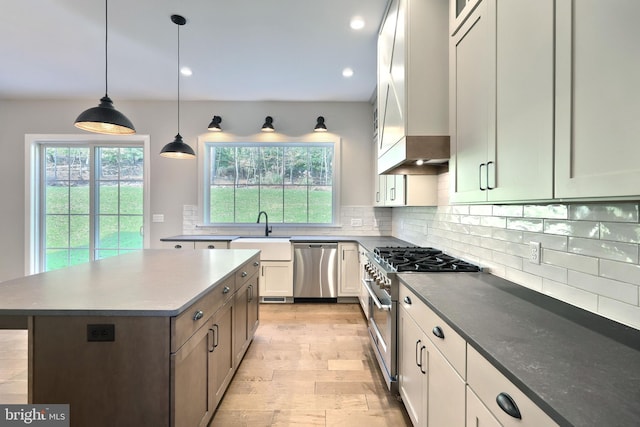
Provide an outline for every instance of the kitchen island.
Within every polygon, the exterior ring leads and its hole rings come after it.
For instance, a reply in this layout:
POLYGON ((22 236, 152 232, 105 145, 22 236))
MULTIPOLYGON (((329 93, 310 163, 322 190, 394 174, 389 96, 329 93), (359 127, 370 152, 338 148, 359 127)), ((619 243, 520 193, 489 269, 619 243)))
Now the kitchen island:
POLYGON ((5 319, 25 319, 29 332, 29 403, 70 403, 71 426, 151 425, 156 426, 207 425, 251 340, 258 323, 257 273, 259 268, 259 251, 253 250, 187 251, 146 250, 0 283, 0 318, 12 324, 5 319))

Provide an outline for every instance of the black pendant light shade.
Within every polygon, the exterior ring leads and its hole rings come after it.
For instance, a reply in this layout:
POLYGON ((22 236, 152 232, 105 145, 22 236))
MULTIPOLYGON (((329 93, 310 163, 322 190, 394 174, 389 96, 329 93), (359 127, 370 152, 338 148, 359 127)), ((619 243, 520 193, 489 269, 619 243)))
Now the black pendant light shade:
POLYGON ((273 119, 271 116, 267 116, 265 119, 265 123, 263 125, 261 129, 262 132, 274 132, 275 130, 274 126, 273 125, 273 119))
POLYGON ((187 144, 183 142, 182 137, 178 132, 173 141, 165 145, 159 154, 163 157, 175 159, 186 159, 195 158, 196 155, 192 148, 187 144))
POLYGON ((81 113, 76 120, 74 124, 77 128, 96 133, 104 134, 121 135, 135 134, 136 132, 132 123, 128 118, 113 107, 113 103, 108 94, 108 56, 107 52, 108 40, 108 1, 105 0, 105 96, 101 98, 99 106, 90 108, 81 113))
POLYGON ((177 74, 178 78, 177 93, 178 108, 177 109, 178 113, 177 117, 178 127, 178 132, 173 141, 165 145, 159 154, 163 157, 174 159, 192 159, 196 157, 194 150, 187 144, 183 142, 182 137, 180 134, 180 41, 179 36, 180 32, 179 30, 181 26, 186 24, 186 19, 180 15, 171 15, 171 21, 178 26, 178 37, 177 74))
POLYGON ((315 125, 314 132, 327 132, 327 128, 325 124, 325 120, 323 116, 319 116, 317 119, 317 124, 315 125))
POLYGON ((135 129, 131 121, 123 114, 114 108, 112 100, 106 95, 100 101, 99 106, 90 108, 81 113, 76 120, 74 125, 79 129, 102 134, 107 134, 126 135, 135 134, 135 129))
POLYGON ((223 119, 219 116, 213 116, 212 120, 208 126, 208 130, 214 132, 221 132, 222 130, 220 124, 222 120, 223 119))

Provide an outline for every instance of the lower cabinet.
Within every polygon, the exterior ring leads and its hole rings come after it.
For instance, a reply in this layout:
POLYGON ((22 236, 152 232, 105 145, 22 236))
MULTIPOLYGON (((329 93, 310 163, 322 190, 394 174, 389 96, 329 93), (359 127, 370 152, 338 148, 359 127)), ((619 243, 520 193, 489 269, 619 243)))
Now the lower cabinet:
POLYGON ((502 427, 501 425, 486 407, 470 387, 467 387, 467 401, 466 414, 467 426, 476 427, 502 427))
POLYGON ((258 325, 258 302, 259 298, 258 289, 258 276, 254 275, 238 290, 235 296, 234 309, 234 319, 235 323, 234 328, 235 367, 239 366, 249 345, 258 325))
POLYGON ((401 306, 399 310, 399 391, 414 426, 430 426, 465 427, 465 415, 462 409, 465 405, 465 383, 408 312, 401 306))
POLYGON ((360 266, 359 260, 358 243, 338 243, 339 261, 339 276, 338 297, 357 297, 360 293, 360 276, 359 272, 360 266))
POLYGON ((293 297, 293 266, 291 261, 262 261, 261 264, 259 280, 259 293, 261 297, 293 297))
POLYGON ((210 372, 209 387, 209 397, 212 409, 216 407, 222 398, 224 393, 232 378, 234 373, 235 363, 235 358, 233 348, 233 332, 234 324, 233 320, 234 308, 233 300, 229 300, 214 316, 212 321, 210 330, 212 337, 212 341, 209 351, 210 372))

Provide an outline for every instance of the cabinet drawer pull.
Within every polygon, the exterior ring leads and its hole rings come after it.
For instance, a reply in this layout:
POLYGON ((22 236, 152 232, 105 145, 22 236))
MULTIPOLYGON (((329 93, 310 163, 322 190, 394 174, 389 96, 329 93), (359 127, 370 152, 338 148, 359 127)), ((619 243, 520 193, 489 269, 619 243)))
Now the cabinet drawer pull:
POLYGON ((242 271, 241 276, 242 278, 243 276, 243 278, 247 276, 249 274, 245 271, 242 271))
POLYGON ((256 260, 253 264, 253 266, 258 267, 259 266, 259 262, 257 261, 256 260))
POLYGON ((412 303, 412 302, 409 296, 405 296, 404 300, 403 300, 405 304, 411 305, 412 303))
POLYGON ((515 402, 509 394, 502 392, 496 396, 496 402, 500 408, 509 415, 515 418, 520 419, 522 418, 521 414, 515 402))
POLYGON ((176 249, 181 249, 182 247, 182 245, 178 244, 177 244, 173 247, 176 249))
POLYGON ((209 250, 210 249, 215 249, 215 246, 211 244, 207 246, 209 250))
POLYGON ((226 286, 223 289, 223 294, 226 294, 230 292, 230 287, 226 286))
POLYGON ((444 339, 445 337, 444 333, 441 327, 437 326, 435 326, 432 331, 433 334, 437 337, 441 339, 444 339))
POLYGON ((199 310, 195 312, 193 316, 193 320, 195 321, 199 320, 203 318, 204 314, 202 310, 199 310))

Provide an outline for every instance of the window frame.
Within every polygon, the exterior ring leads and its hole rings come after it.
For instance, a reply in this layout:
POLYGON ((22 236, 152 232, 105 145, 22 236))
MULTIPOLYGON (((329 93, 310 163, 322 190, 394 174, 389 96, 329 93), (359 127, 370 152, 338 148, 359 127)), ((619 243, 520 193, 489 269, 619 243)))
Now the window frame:
MULTIPOLYGON (((44 180, 41 172, 43 161, 41 157, 41 147, 46 146, 75 146, 90 147, 92 151, 97 147, 142 147, 144 156, 143 165, 143 250, 150 247, 150 188, 150 139, 148 135, 136 135, 117 137, 106 135, 61 135, 39 134, 25 134, 25 210, 27 217, 25 224, 25 274, 30 275, 44 271, 44 250, 41 246, 44 215, 42 211, 44 194, 43 190, 44 180)), ((90 197, 90 222, 92 223, 95 212, 93 197, 90 197)), ((90 237, 92 242, 94 237, 93 232, 90 237)), ((90 188, 91 195, 95 189, 90 188)))
POLYGON ((198 152, 203 154, 198 157, 198 224, 205 227, 252 227, 252 223, 237 222, 227 223, 209 222, 209 208, 207 204, 209 199, 206 194, 209 189, 209 177, 210 169, 208 163, 208 145, 213 144, 237 144, 248 147, 253 147, 281 145, 304 145, 333 144, 332 195, 332 223, 273 223, 281 226, 298 227, 337 227, 341 225, 340 211, 341 139, 331 134, 311 134, 298 137, 284 137, 280 135, 268 134, 259 134, 253 137, 237 137, 229 135, 213 133, 203 135, 198 138, 198 152))

